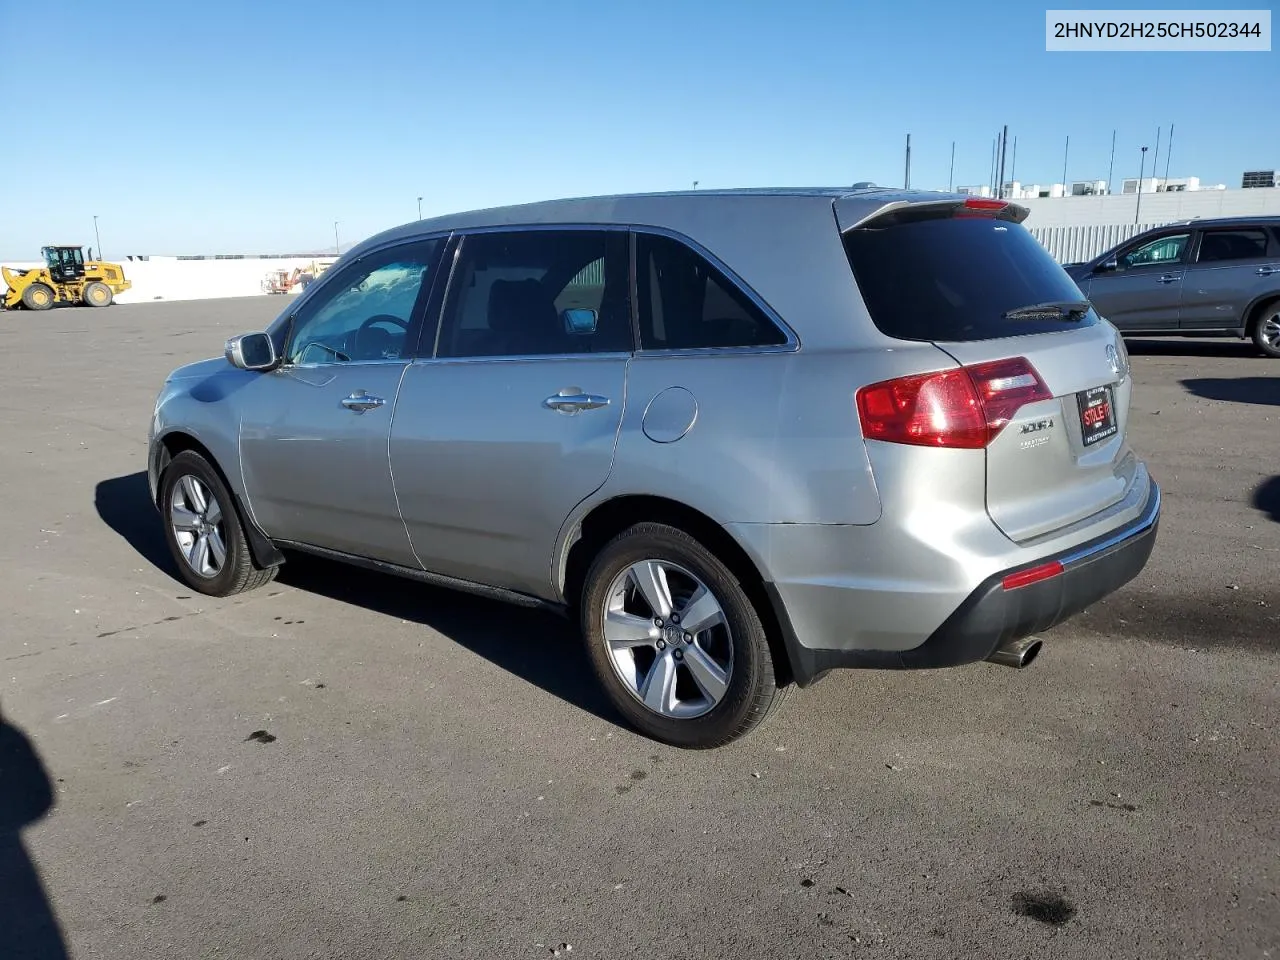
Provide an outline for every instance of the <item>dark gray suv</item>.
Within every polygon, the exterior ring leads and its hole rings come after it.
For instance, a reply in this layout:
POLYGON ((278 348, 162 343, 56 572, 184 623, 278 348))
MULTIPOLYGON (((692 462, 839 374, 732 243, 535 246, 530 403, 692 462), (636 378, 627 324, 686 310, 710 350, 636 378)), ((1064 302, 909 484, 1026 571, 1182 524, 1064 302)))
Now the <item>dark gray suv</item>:
POLYGON ((1200 336, 1232 335, 1252 339, 1258 349, 1269 357, 1280 358, 1280 216, 1182 221, 1147 231, 1084 263, 1066 265, 1066 270, 1100 313, 1125 334, 1200 336))

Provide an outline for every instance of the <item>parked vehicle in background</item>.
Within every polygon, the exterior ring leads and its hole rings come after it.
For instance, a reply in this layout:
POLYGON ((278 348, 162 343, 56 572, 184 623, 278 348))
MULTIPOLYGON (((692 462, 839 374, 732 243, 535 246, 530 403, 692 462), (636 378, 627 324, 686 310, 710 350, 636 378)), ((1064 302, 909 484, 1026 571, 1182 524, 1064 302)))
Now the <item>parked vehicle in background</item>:
POLYGON ((1269 357, 1280 358, 1280 216, 1182 221, 1146 231, 1087 262, 1064 267, 1098 311, 1126 335, 1233 336, 1252 339, 1259 350, 1269 357))
POLYGON ((1041 648, 1034 636, 1118 588, 1143 568, 1155 542, 1161 493, 1127 440, 1132 382, 1123 341, 1021 223, 1028 210, 1001 200, 874 189, 716 191, 558 201, 418 221, 363 242, 289 306, 267 331, 231 338, 225 356, 176 369, 161 388, 150 429, 148 478, 178 570, 193 589, 221 597, 267 583, 290 548, 577 617, 596 675, 621 714, 647 735, 684 747, 718 746, 752 729, 787 684, 809 685, 834 667, 928 668, 984 661, 1024 667, 1041 648))

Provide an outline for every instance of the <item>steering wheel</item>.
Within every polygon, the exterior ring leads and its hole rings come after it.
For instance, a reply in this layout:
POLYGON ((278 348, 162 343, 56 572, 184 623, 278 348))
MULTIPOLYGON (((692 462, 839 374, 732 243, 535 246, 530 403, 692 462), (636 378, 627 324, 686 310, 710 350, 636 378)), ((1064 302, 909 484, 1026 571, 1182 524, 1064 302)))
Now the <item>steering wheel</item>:
MULTIPOLYGON (((365 352, 362 348, 362 342, 373 328, 380 324, 386 324, 399 327, 406 336, 410 325, 407 321, 390 314, 377 314, 366 319, 357 330, 355 336, 355 350, 358 355, 363 356, 365 352)), ((390 332, 382 331, 390 337, 390 332)))

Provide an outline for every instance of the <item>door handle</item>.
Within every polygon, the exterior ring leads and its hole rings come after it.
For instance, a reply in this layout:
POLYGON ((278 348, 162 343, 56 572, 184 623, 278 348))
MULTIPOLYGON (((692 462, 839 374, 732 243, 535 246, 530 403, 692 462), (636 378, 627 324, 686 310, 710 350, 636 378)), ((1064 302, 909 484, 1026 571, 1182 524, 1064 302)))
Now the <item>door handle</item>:
POLYGON ((342 406, 357 413, 362 413, 374 408, 383 406, 387 402, 383 398, 369 395, 362 391, 356 391, 341 401, 342 406))
POLYGON ((1176 275, 1170 275, 1166 274, 1157 278, 1157 282, 1164 284, 1174 282, 1180 279, 1180 276, 1176 275))
POLYGON ((1280 273, 1280 268, 1266 267, 1260 267, 1256 272, 1257 275, 1262 276, 1270 276, 1277 273, 1280 273))
POLYGON ((572 415, 585 410, 595 409, 607 406, 611 403, 610 398, 588 394, 572 388, 546 398, 543 402, 544 407, 563 413, 572 415))

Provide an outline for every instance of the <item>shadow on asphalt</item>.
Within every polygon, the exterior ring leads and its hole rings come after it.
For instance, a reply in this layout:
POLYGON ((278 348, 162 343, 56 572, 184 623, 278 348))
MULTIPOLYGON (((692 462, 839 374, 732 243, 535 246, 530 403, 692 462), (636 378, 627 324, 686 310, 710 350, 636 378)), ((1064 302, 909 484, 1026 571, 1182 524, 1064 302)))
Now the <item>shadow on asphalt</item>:
POLYGON ((1140 338, 1130 339, 1125 337, 1126 348, 1132 356, 1237 357, 1258 359, 1261 355, 1252 341, 1226 337, 1140 338))
POLYGON ((1185 379, 1180 382, 1188 392, 1200 398, 1239 403, 1280 406, 1280 369, 1277 376, 1264 377, 1214 378, 1198 378, 1185 379))
POLYGON ((144 471, 103 481, 96 485, 94 504, 101 519, 150 563, 177 580, 177 570, 166 543, 158 514, 150 499, 149 487, 144 471))
POLYGON ((1271 520, 1280 522, 1280 474, 1260 483, 1254 491, 1252 501, 1254 508, 1268 514, 1271 520))
MULTIPOLYGON (((522 608, 302 554, 290 553, 279 574, 279 582, 294 588, 359 606, 380 614, 423 624, 485 659, 560 698, 613 724, 622 722, 600 690, 574 624, 551 613, 522 608)), ((95 506, 100 518, 151 564, 177 580, 178 575, 163 535, 160 517, 150 502, 146 475, 140 472, 99 482, 95 491, 95 506)))
POLYGON ((576 630, 576 623, 547 612, 519 607, 315 557, 291 552, 277 579, 283 584, 403 620, 420 623, 518 677, 610 723, 622 724, 601 691, 576 630))
POLYGON ((66 945, 36 868, 21 839, 21 831, 44 817, 55 804, 50 778, 28 738, 0 716, 0 940, 6 960, 61 960, 68 957, 66 945))

